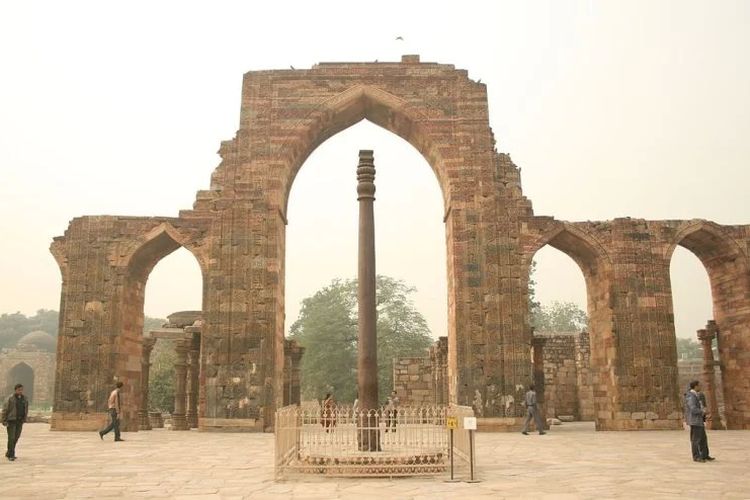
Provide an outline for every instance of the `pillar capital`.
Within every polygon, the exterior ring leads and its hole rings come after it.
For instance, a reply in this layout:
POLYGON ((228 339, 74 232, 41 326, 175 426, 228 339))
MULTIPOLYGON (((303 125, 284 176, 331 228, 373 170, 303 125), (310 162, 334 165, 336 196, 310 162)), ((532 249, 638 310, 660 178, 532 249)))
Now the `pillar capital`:
POLYGON ((697 337, 700 341, 705 343, 707 342, 711 342, 714 338, 716 334, 712 331, 710 331, 707 329, 699 329, 701 330, 697 330, 697 337))

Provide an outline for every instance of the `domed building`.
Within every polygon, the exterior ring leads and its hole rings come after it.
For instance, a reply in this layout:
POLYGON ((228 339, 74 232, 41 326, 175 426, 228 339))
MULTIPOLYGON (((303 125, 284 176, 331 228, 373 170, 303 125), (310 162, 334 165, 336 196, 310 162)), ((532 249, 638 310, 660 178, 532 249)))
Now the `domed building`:
POLYGON ((24 387, 24 393, 32 405, 51 406, 53 399, 56 352, 56 340, 52 335, 40 330, 30 332, 17 341, 14 347, 2 349, 0 353, 0 389, 4 398, 12 393, 15 385, 21 383, 24 387))

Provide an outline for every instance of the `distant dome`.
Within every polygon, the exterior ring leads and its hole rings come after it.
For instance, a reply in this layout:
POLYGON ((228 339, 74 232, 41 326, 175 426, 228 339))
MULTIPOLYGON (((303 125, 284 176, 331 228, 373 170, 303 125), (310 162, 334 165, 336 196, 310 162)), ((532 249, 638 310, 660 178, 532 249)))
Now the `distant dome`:
POLYGON ((56 349, 56 339, 44 331, 39 330, 37 331, 33 331, 23 336, 17 343, 17 347, 21 348, 37 350, 49 352, 54 352, 56 349))

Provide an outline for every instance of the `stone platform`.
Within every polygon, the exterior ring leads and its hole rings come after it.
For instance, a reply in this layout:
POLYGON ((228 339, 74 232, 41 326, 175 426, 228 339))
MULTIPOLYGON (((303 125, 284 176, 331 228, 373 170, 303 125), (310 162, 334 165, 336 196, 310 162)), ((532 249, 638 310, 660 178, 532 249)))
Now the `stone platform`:
MULTIPOLYGON (((125 442, 100 441, 95 432, 50 432, 47 424, 26 424, 17 451, 19 459, 15 462, 0 461, 0 496, 3 500, 37 498, 166 498, 189 499, 209 498, 298 499, 419 499, 530 498, 553 499, 592 498, 702 498, 745 499, 750 497, 750 431, 709 431, 709 443, 716 462, 703 464, 691 462, 687 431, 595 432, 589 423, 568 423, 553 428, 546 436, 511 433, 477 434, 478 484, 445 483, 443 475, 432 478, 356 479, 306 477, 302 480, 273 481, 273 435, 208 433, 196 431, 172 432, 163 429, 124 434, 125 442)), ((464 470, 457 477, 466 478, 464 470)))

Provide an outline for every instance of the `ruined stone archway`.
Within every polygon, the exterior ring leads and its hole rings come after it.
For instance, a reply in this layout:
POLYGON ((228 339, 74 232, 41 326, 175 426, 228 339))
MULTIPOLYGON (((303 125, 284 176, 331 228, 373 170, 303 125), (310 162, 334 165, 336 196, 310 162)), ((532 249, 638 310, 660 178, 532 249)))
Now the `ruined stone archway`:
MULTIPOLYGON (((614 353, 611 347, 613 340, 613 312, 610 306, 611 280, 611 261, 605 248, 593 235, 568 223, 557 223, 547 230, 527 248, 525 262, 527 271, 530 269, 534 256, 544 246, 549 245, 570 257, 579 267, 583 275, 586 286, 587 298, 587 313, 589 317, 590 353, 590 368, 592 385, 599 387, 607 387, 607 391, 595 391, 593 399, 594 413, 597 429, 607 429, 613 420, 616 406, 618 389, 614 381, 616 380, 614 353)), ((528 283, 528 273, 526 277, 528 283)))
POLYGON ((718 346, 722 377, 727 425, 729 429, 750 428, 744 417, 750 409, 750 403, 745 396, 750 393, 750 363, 744 360, 744 354, 750 350, 750 264, 746 253, 737 241, 715 224, 704 221, 694 221, 686 224, 679 228, 667 249, 665 257, 670 263, 675 248, 679 245, 689 250, 701 261, 707 272, 710 283, 714 314, 719 330, 718 346))
POLYGON ((139 426, 138 414, 141 401, 142 341, 144 322, 144 306, 146 287, 149 275, 160 261, 179 248, 185 248, 195 257, 203 276, 202 296, 204 302, 206 293, 205 276, 205 260, 199 249, 194 246, 188 237, 182 234, 170 224, 164 222, 151 230, 133 243, 122 257, 125 273, 122 309, 123 319, 121 332, 116 339, 117 356, 114 366, 115 376, 128 382, 123 389, 126 404, 123 411, 126 430, 136 430, 139 426))
MULTIPOLYGON (((507 154, 497 153, 489 121, 486 86, 468 78, 468 73, 451 65, 420 62, 418 56, 405 56, 400 63, 322 63, 305 70, 255 71, 244 74, 239 129, 233 139, 221 143, 221 162, 212 174, 210 188, 198 192, 193 207, 173 218, 103 216, 74 218, 63 236, 55 238, 51 250, 63 273, 53 429, 96 428, 104 417, 102 402, 114 376, 137 377, 139 318, 145 279, 157 260, 181 245, 196 255, 203 273, 202 408, 198 427, 253 430, 272 428, 274 411, 284 403, 284 272, 286 208, 291 184, 303 161, 323 140, 365 118, 406 139, 428 160, 441 186, 445 211, 448 287, 448 400, 469 406, 478 390, 487 404, 483 427, 514 428, 524 411, 516 392, 531 379, 527 288, 530 257, 547 242, 577 259, 587 281, 590 314, 596 327, 602 384, 597 387, 599 428, 611 430, 677 428, 682 418, 676 384, 676 358, 667 255, 669 246, 681 241, 703 252, 704 263, 713 267, 717 320, 725 333, 727 357, 746 348, 750 321, 747 312, 747 249, 750 244, 750 226, 721 226, 741 250, 733 262, 727 252, 715 255, 700 242, 710 229, 677 235, 685 222, 620 218, 609 221, 565 223, 535 214, 521 187, 520 171, 507 154), (233 396, 247 401, 257 419, 225 418, 224 405, 230 385, 233 396)), ((736 355, 733 369, 750 381, 748 361, 736 355)), ((746 405, 735 411, 735 426, 750 426, 746 405)), ((738 401, 750 401, 750 386, 734 383, 738 401)))

